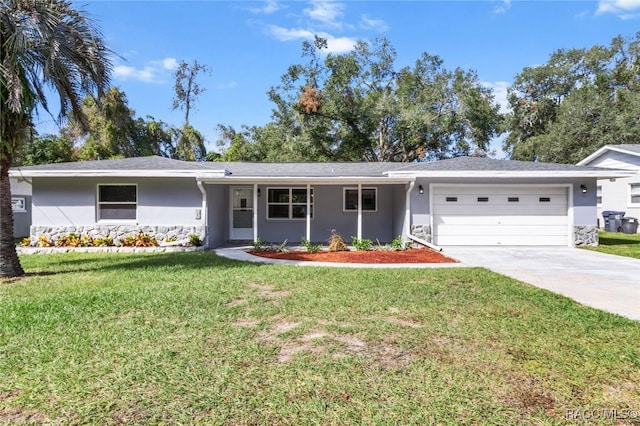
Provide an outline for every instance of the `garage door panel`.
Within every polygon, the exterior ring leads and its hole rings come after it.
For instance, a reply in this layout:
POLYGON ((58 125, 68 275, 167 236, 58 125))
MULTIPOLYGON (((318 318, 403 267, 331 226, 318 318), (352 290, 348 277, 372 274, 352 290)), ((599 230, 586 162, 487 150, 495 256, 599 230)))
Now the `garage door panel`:
POLYGON ((526 245, 551 246, 566 245, 567 236, 562 236, 529 235, 525 242, 521 236, 505 236, 501 237, 491 236, 487 236, 484 238, 464 236, 446 236, 435 238, 435 244, 443 246, 458 245, 464 246, 465 245, 502 245, 509 246, 526 245))
POLYGON ((432 195, 433 218, 433 241, 439 245, 566 245, 568 241, 568 187, 549 187, 498 185, 470 185, 468 186, 435 186, 432 195))
MULTIPOLYGON (((456 235, 463 236, 490 236, 529 235, 539 234, 541 226, 531 225, 515 225, 481 226, 468 225, 464 226, 454 226, 440 225, 438 228, 438 236, 443 237, 456 235)), ((548 236, 566 236, 567 232, 567 225, 544 226, 544 234, 548 236)))
POLYGON ((476 195, 481 193, 490 194, 517 195, 537 194, 542 195, 566 195, 566 187, 546 186, 535 186, 527 187, 523 186, 497 185, 482 185, 482 189, 474 188, 474 185, 457 186, 435 186, 433 193, 435 195, 449 195, 453 196, 460 195, 476 195))
POLYGON ((434 217, 434 225, 448 225, 471 226, 515 225, 533 225, 540 226, 559 225, 566 226, 568 222, 567 216, 541 216, 519 215, 497 217, 495 216, 438 216, 434 217))
POLYGON ((480 203, 475 203, 477 204, 464 206, 444 205, 434 205, 434 211, 441 215, 487 216, 492 215, 494 216, 509 215, 567 215, 567 205, 552 205, 520 206, 498 205, 480 203))

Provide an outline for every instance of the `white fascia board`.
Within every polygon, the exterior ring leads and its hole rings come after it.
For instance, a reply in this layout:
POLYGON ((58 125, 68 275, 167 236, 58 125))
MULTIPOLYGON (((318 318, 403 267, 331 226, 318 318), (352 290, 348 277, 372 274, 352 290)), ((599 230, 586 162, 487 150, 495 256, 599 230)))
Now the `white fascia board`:
POLYGON ((580 166, 584 166, 588 165, 593 161, 601 156, 608 151, 613 151, 633 156, 640 156, 640 152, 630 151, 621 147, 615 146, 609 146, 605 145, 587 157, 576 164, 576 165, 580 166))
POLYGON ((227 176, 227 170, 213 171, 181 170, 54 170, 21 170, 18 168, 9 170, 9 175, 13 177, 150 177, 154 178, 163 177, 190 177, 200 179, 215 178, 227 176))
POLYGON ((344 184, 355 184, 359 183, 368 184, 404 184, 415 180, 415 177, 411 176, 385 177, 369 177, 357 176, 333 177, 288 176, 278 177, 262 176, 242 177, 227 176, 216 178, 205 178, 201 179, 204 183, 213 184, 251 184, 255 183, 264 184, 280 184, 295 185, 310 184, 321 185, 344 184))
POLYGON ((591 177, 602 178, 625 177, 631 176, 636 172, 613 169, 603 169, 602 170, 584 171, 430 171, 398 172, 389 172, 389 177, 409 176, 425 178, 435 178, 442 177, 449 178, 453 177, 462 178, 502 178, 506 179, 511 178, 554 178, 591 177))

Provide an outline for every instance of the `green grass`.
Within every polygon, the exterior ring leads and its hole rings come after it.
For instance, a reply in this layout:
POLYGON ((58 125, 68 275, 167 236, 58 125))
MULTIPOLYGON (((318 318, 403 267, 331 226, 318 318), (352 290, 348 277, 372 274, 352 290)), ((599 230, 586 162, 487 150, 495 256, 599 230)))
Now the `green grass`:
POLYGON ((640 259, 640 234, 629 234, 599 231, 599 246, 593 247, 584 247, 584 248, 595 251, 640 259))
POLYGON ((130 424, 565 424, 567 410, 640 410, 640 323, 578 305, 570 300, 482 269, 361 269, 315 268, 240 263, 207 252, 165 254, 78 254, 22 256, 22 262, 29 275, 24 280, 0 281, 0 423, 130 424))

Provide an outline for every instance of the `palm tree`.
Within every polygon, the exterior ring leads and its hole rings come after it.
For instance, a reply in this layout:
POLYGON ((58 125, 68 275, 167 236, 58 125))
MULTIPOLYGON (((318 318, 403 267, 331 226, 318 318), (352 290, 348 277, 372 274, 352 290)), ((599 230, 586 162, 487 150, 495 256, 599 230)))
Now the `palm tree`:
POLYGON ((38 106, 48 112, 49 108, 45 92, 51 90, 59 96, 60 110, 58 121, 62 122, 67 115, 72 115, 81 122, 85 122, 80 106, 84 94, 101 95, 108 86, 111 68, 110 51, 103 42, 101 32, 81 10, 75 10, 69 0, 0 0, 0 277, 15 277, 24 275, 15 248, 13 237, 13 220, 8 172, 12 164, 13 156, 32 124, 32 116, 38 106))

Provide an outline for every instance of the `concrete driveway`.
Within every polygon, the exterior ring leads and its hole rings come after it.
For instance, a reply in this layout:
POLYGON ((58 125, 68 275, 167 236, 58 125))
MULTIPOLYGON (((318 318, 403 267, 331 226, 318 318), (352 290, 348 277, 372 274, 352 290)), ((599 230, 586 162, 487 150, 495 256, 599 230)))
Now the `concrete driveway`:
POLYGON ((640 321, 640 260, 567 247, 467 247, 457 246, 444 248, 443 252, 469 266, 481 266, 496 272, 563 295, 573 299, 580 303, 640 321))

